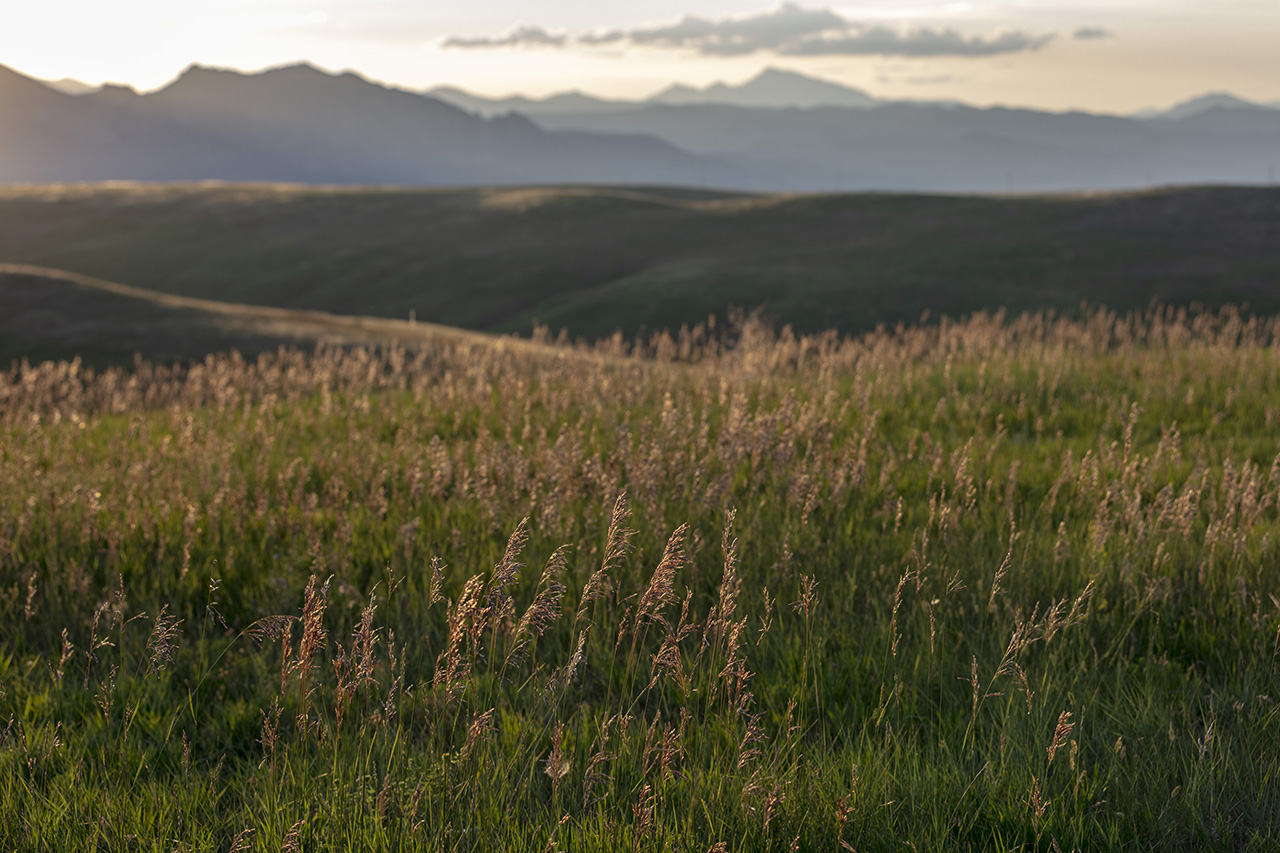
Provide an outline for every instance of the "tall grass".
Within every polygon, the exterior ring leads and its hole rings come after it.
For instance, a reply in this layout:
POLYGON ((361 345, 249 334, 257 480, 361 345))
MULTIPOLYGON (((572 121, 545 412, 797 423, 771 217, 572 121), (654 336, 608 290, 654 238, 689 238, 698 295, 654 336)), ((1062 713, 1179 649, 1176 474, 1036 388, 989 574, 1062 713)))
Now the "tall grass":
POLYGON ((1280 580, 1276 550, 1280 474, 1280 322, 1156 310, 1127 317, 986 316, 853 338, 776 336, 752 323, 590 346, 444 343, 420 349, 284 351, 247 362, 231 354, 194 365, 93 373, 74 363, 21 365, 0 377, 0 849, 27 850, 872 850, 1271 849, 1279 818, 1280 580))

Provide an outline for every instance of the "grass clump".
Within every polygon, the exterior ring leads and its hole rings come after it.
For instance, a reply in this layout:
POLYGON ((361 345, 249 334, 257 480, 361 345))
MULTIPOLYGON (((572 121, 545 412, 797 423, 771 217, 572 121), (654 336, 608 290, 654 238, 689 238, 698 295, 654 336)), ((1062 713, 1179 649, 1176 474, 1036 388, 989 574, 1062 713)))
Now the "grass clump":
POLYGON ((0 379, 0 825, 0 848, 20 850, 874 850, 1269 849, 1278 821, 1280 581, 1276 568, 1280 322, 1158 310, 1125 317, 985 316, 846 339, 771 334, 750 322, 722 336, 704 328, 630 344, 617 338, 592 349, 450 341, 412 349, 291 351, 95 373, 68 362, 16 367, 0 379))

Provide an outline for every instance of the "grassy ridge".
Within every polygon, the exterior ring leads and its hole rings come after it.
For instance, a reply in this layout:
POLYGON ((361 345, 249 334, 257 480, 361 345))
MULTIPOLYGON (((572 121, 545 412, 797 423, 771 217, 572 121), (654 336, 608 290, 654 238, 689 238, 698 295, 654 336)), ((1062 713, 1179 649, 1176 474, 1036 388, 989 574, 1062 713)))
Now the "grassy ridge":
POLYGON ((1143 309, 1155 298, 1171 304, 1245 303, 1262 312, 1280 311, 1275 289, 1280 192, 1271 188, 1166 190, 1132 194, 1025 197, 948 197, 869 195, 749 196, 670 190, 552 189, 446 191, 212 186, 13 188, 0 191, 0 260, 50 266, 166 292, 245 303, 405 318, 412 309, 419 319, 482 330, 527 333, 535 320, 586 338, 692 325, 735 305, 804 331, 864 332, 879 323, 916 322, 924 311, 955 316, 982 309, 1076 311, 1082 299, 1118 310, 1143 309))
POLYGON ((168 308, 149 299, 133 298, 40 275, 8 273, 0 266, 0 302, 5 308, 0 314, 0 364, 6 365, 25 358, 32 362, 80 357, 84 363, 100 366, 131 363, 135 353, 160 361, 203 358, 208 353, 235 349, 248 354, 274 349, 288 340, 283 335, 272 336, 261 331, 218 322, 201 311, 168 308))
POLYGON ((3 849, 833 850, 950 849, 1269 849, 1280 826, 1277 523, 1277 324, 1246 324, 1233 316, 975 320, 854 340, 773 338, 752 325, 715 339, 702 329, 629 355, 617 341, 593 353, 444 340, 414 351, 298 353, 97 375, 52 364, 0 377, 0 812, 3 849))
MULTIPOLYGON (((487 336, 450 327, 381 318, 340 316, 321 312, 254 306, 165 294, 48 268, 0 263, 0 364, 15 364, 22 360, 37 364, 44 360, 71 359, 100 369, 115 365, 132 365, 136 358, 164 363, 198 361, 215 352, 234 350, 249 358, 287 346, 313 347, 317 344, 347 346, 450 340, 489 340, 487 336)), ((519 349, 530 345, 510 338, 503 345, 519 349)))

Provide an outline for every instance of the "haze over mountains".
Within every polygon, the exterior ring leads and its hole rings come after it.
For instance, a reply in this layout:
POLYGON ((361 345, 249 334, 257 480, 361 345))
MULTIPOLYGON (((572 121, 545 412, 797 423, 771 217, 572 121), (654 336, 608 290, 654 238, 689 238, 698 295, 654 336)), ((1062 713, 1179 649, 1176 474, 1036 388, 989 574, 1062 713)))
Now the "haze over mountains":
POLYGON ((0 182, 55 182, 97 180, 260 180, 317 183, 378 183, 424 185, 501 184, 552 182, 696 183, 700 180, 731 181, 736 177, 727 167, 680 150, 656 137, 569 131, 548 132, 518 114, 486 119, 430 97, 377 85, 351 73, 329 74, 305 64, 250 74, 192 66, 166 88, 144 95, 113 85, 75 97, 0 66, 0 182))
POLYGON ((532 116, 581 112, 618 112, 636 109, 645 105, 697 105, 716 104, 749 108, 803 108, 826 107, 865 108, 876 106, 880 101, 858 89, 780 69, 769 68, 744 83, 732 86, 719 81, 702 89, 676 83, 643 101, 606 100, 575 91, 556 94, 542 99, 532 99, 521 96, 496 99, 475 95, 454 87, 437 87, 424 93, 481 115, 494 116, 513 111, 532 116))
POLYGON ((1268 184, 1280 170, 1280 109, 1220 94, 1204 96, 1169 109, 1128 117, 916 102, 882 102, 859 90, 773 68, 740 85, 673 86, 642 102, 612 101, 572 92, 541 99, 490 99, 447 87, 420 94, 375 84, 351 73, 333 74, 299 64, 252 75, 193 66, 166 88, 143 96, 120 86, 90 90, 72 80, 43 83, 0 68, 0 182, 210 179, 420 185, 492 185, 545 183, 662 184, 749 190, 1023 191, 1106 189, 1193 183, 1268 184))

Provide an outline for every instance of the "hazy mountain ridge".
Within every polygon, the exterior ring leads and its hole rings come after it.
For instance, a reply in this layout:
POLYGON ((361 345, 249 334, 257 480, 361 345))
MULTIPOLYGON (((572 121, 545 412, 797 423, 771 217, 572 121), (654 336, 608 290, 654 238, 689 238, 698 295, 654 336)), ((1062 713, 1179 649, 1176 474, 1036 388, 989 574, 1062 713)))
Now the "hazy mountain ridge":
POLYGON ((1107 189, 1190 183, 1265 183, 1273 180, 1280 163, 1280 109, 1219 93, 1194 98, 1167 109, 1129 116, 921 102, 877 100, 861 90, 779 69, 769 69, 738 86, 719 83, 700 89, 677 84, 642 102, 608 101, 572 92, 541 99, 515 98, 491 100, 457 90, 433 90, 438 96, 485 116, 517 111, 549 129, 654 135, 688 151, 730 163, 750 177, 741 187, 757 190, 1025 191, 1107 189))
POLYGON ((749 109, 724 105, 644 106, 628 112, 548 115, 536 118, 546 128, 655 134, 684 149, 730 162, 757 178, 754 188, 767 190, 1034 191, 1130 188, 1158 184, 1219 183, 1263 184, 1271 180, 1280 164, 1280 111, 1217 108, 1170 121, 1149 121, 1084 113, 1051 113, 1003 108, 936 107, 897 102, 868 109, 749 109))
POLYGON ((868 108, 883 102, 860 90, 840 84, 776 68, 767 68, 748 81, 735 85, 718 82, 702 88, 676 83, 645 100, 622 100, 601 98, 576 91, 558 93, 542 98, 520 96, 490 98, 447 86, 436 87, 423 93, 480 115, 491 116, 513 111, 534 117, 547 114, 602 112, 622 112, 648 105, 718 104, 754 108, 807 108, 825 106, 853 108, 868 108))
MULTIPOLYGON (((768 67, 751 79, 735 86, 722 81, 700 88, 676 82, 649 98, 638 100, 610 99, 572 90, 537 98, 520 95, 493 97, 477 94, 455 86, 441 85, 420 93, 473 113, 489 116, 518 112, 528 115, 599 111, 627 111, 645 104, 717 104, 769 108, 807 108, 825 106, 864 108, 890 103, 928 105, 963 106, 959 101, 927 101, 877 98, 857 88, 779 68, 768 67)), ((1251 101, 1226 92, 1208 92, 1163 108, 1149 108, 1130 113, 1125 117, 1139 119, 1180 119, 1216 108, 1280 110, 1280 100, 1265 102, 1251 101)), ((108 88, 133 90, 127 87, 110 84, 95 86, 70 77, 57 80, 39 80, 46 86, 62 93, 77 96, 95 93, 108 88)))
POLYGON ((829 191, 856 190, 965 192, 1086 190, 1201 183, 1261 184, 1274 181, 1280 162, 1280 110, 1220 94, 1205 95, 1148 118, 912 102, 878 102, 858 90, 772 68, 741 85, 668 89, 646 102, 611 102, 572 92, 537 101, 523 98, 490 101, 455 89, 436 90, 437 98, 373 83, 353 73, 329 74, 306 64, 251 74, 193 66, 165 88, 147 95, 114 85, 74 96, 0 67, 0 114, 13 119, 0 126, 0 182, 210 179, 447 186, 565 183, 689 185, 758 191, 829 191))
POLYGON ((220 132, 186 127, 166 116, 145 114, 120 103, 128 96, 123 89, 112 87, 92 95, 70 96, 0 65, 0 132, 0 182, 56 182, 86 180, 177 180, 196 177, 222 177, 239 180, 307 180, 307 175, 292 168, 286 158, 275 157, 242 141, 226 138, 220 132))
POLYGON ((16 119, 0 126, 0 183, 122 179, 155 180, 205 179, 438 185, 553 182, 695 183, 703 178, 726 183, 736 176, 729 170, 653 137, 599 135, 575 129, 551 133, 519 115, 485 119, 433 98, 372 83, 352 73, 332 75, 304 64, 250 74, 192 66, 166 88, 142 96, 124 87, 107 87, 75 97, 0 67, 0 114, 16 119))
MULTIPOLYGON (((868 108, 889 104, 917 106, 972 106, 956 101, 936 101, 876 98, 861 89, 783 69, 769 67, 747 81, 736 85, 719 82, 700 88, 681 83, 674 83, 646 99, 632 100, 602 98, 574 90, 537 98, 520 95, 497 98, 484 96, 451 86, 434 87, 423 93, 480 115, 493 116, 513 111, 534 117, 547 114, 598 112, 623 112, 653 105, 700 105, 711 104, 752 108, 799 109, 823 107, 868 108)), ((1219 107, 1246 109, 1280 110, 1280 101, 1254 102, 1223 92, 1211 92, 1185 100, 1167 108, 1148 108, 1123 117, 1138 119, 1181 119, 1219 107)))
POLYGON ((425 96, 440 100, 475 114, 490 117, 515 112, 533 117, 546 113, 552 114, 601 111, 626 111, 634 108, 640 102, 608 100, 591 96, 578 91, 564 92, 538 99, 521 96, 502 98, 489 98, 471 93, 455 87, 442 86, 425 91, 425 96))

